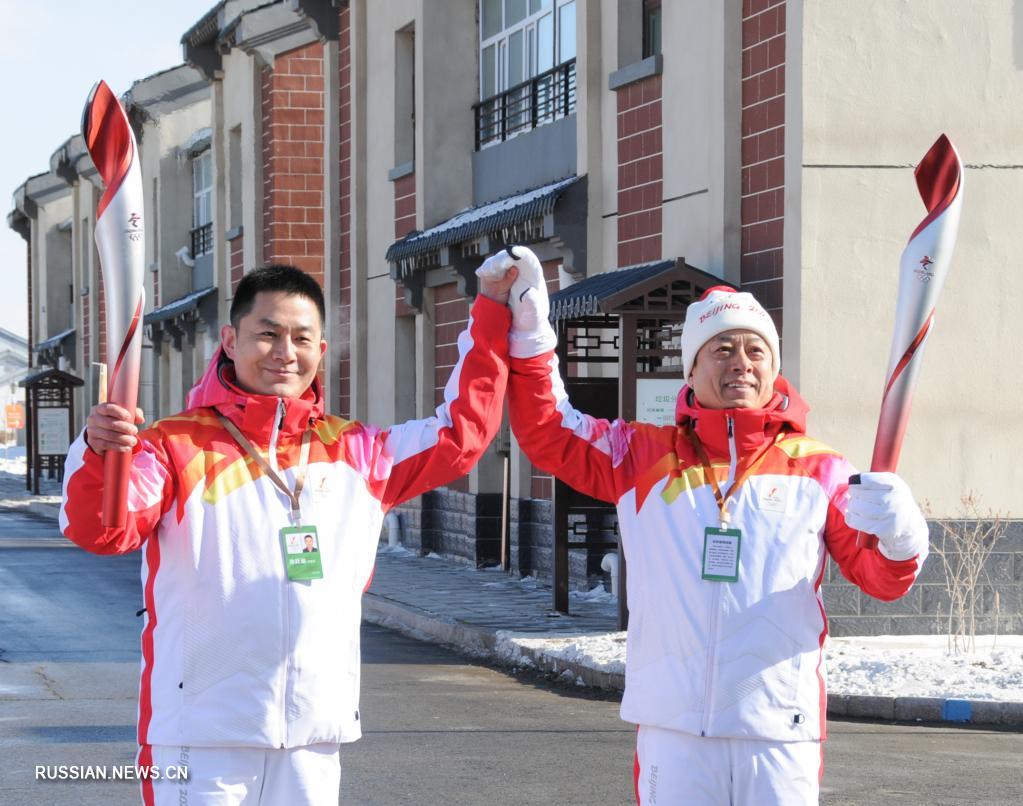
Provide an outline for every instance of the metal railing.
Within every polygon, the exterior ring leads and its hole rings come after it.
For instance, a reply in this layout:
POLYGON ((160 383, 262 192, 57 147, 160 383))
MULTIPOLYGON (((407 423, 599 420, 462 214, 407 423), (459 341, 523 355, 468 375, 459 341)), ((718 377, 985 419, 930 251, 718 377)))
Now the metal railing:
POLYGON ((576 104, 576 60, 572 59, 513 87, 473 105, 475 116, 475 146, 476 150, 493 143, 503 141, 514 135, 566 116, 574 112, 576 104))
POLYGON ((206 254, 212 251, 213 243, 213 227, 212 222, 207 224, 202 225, 191 230, 191 255, 193 259, 206 254))

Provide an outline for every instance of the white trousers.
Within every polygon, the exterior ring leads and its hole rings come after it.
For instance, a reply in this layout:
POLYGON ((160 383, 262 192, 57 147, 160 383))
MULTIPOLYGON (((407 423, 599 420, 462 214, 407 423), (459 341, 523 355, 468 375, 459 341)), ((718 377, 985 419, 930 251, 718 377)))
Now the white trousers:
POLYGON ((142 798, 145 806, 293 806, 338 806, 340 785, 339 744, 314 744, 292 749, 229 748, 154 746, 140 749, 138 765, 158 767, 161 773, 160 780, 142 781, 142 798), (178 780, 176 768, 188 768, 188 780, 178 780), (151 751, 151 761, 147 757, 147 750, 151 751))
POLYGON ((642 806, 693 804, 704 806, 808 806, 817 804, 822 763, 823 745, 818 741, 776 742, 763 740, 706 738, 676 731, 640 725, 638 732, 635 771, 637 802, 642 806))

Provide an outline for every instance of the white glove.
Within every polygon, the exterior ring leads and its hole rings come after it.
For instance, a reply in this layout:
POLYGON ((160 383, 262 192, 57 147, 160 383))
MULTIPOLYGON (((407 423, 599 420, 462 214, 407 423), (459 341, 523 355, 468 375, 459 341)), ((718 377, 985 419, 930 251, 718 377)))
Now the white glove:
POLYGON ((542 267, 535 254, 527 248, 520 246, 512 246, 488 258, 476 271, 477 276, 500 280, 513 264, 518 270, 518 276, 510 291, 509 305, 512 315, 512 326, 509 336, 509 351, 511 356, 517 358, 529 358, 553 350, 557 343, 557 338, 549 321, 549 300, 542 267))
POLYGON ((849 495, 845 521, 852 528, 878 537, 880 553, 892 560, 907 560, 920 555, 921 559, 927 554, 929 542, 928 526, 906 483, 894 473, 882 472, 871 472, 858 474, 859 483, 853 483, 857 476, 850 478, 849 495))

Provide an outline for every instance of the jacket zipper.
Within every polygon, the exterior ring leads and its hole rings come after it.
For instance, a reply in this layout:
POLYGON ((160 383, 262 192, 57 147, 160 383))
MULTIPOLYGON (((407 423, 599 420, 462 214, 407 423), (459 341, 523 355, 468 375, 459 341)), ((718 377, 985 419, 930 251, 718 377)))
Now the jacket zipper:
MULTIPOLYGON (((712 706, 713 695, 715 688, 712 684, 714 676, 716 647, 718 637, 719 617, 723 583, 714 583, 715 587, 712 598, 709 627, 709 641, 707 649, 707 656, 703 722, 701 728, 701 736, 707 736, 709 729, 709 723, 712 706)), ((730 458, 729 473, 724 488, 729 489, 735 476, 737 461, 734 436, 733 421, 730 416, 726 416, 728 440, 730 458)))
MULTIPOLYGON (((287 727, 286 708, 288 675, 290 664, 290 642, 289 638, 290 610, 290 588, 286 574, 283 583, 283 598, 284 602, 283 623, 283 658, 281 678, 280 719, 280 746, 282 750, 286 745, 287 727)), ((277 414, 274 420, 270 438, 268 462, 275 472, 280 473, 277 459, 277 445, 280 433, 280 426, 284 419, 286 410, 283 400, 279 400, 277 414)))

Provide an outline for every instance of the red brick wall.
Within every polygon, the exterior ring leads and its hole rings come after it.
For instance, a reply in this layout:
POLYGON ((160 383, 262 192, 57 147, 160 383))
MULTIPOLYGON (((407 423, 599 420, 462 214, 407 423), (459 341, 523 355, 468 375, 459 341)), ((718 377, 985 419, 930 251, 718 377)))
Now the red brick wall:
POLYGON ((261 92, 263 137, 264 214, 264 261, 268 263, 289 263, 305 270, 323 283, 324 261, 324 168, 323 164, 324 112, 323 44, 317 42, 277 56, 272 70, 263 70, 261 92))
POLYGON ((89 372, 92 360, 90 339, 91 325, 91 304, 91 288, 90 294, 81 298, 82 306, 82 334, 81 338, 83 361, 82 373, 89 372))
POLYGON ((416 228, 416 189, 415 174, 411 173, 398 179, 394 183, 394 199, 395 239, 403 238, 407 233, 416 228))
POLYGON ((785 0, 744 0, 742 28, 741 197, 741 283, 744 290, 752 292, 773 316, 781 333, 782 327, 782 289, 783 247, 785 58, 785 0))
POLYGON ((467 323, 469 310, 469 301, 459 294, 456 283, 450 283, 434 288, 435 320, 435 402, 438 406, 443 400, 443 392, 449 376, 458 359, 457 338, 467 323))
MULTIPOLYGON (((531 472, 531 491, 530 496, 534 498, 551 499, 553 494, 553 480, 550 475, 542 472, 534 466, 531 472)), ((558 273, 558 261, 549 261, 542 264, 549 294, 553 294, 560 289, 560 285, 558 273)), ((561 367, 561 372, 565 375, 565 367, 561 367)))
POLYGON ((663 167, 662 156, 661 75, 655 75, 622 87, 617 92, 618 184, 618 267, 661 259, 663 167))
MULTIPOLYGON (((107 362, 106 341, 106 313, 104 284, 102 271, 97 271, 96 273, 99 289, 97 304, 97 308, 99 351, 99 362, 107 362)), ((108 379, 114 367, 107 367, 108 379)))
POLYGON ((338 412, 341 417, 351 418, 351 329, 352 258, 351 253, 352 235, 351 226, 352 190, 351 134, 352 116, 351 93, 351 29, 349 5, 345 4, 340 10, 339 39, 338 46, 339 60, 339 227, 340 233, 339 296, 341 328, 336 337, 339 359, 339 391, 338 412))
MULTIPOLYGON (((394 182, 394 208, 395 226, 394 233, 395 239, 400 239, 416 228, 416 192, 415 173, 400 178, 394 182)), ((414 311, 405 302, 404 288, 398 284, 396 288, 395 316, 413 315, 414 311)))
POLYGON ((229 241, 231 295, 233 296, 238 284, 244 275, 244 254, 243 250, 244 236, 245 235, 241 234, 229 241))
MULTIPOLYGON (((444 400, 444 388, 458 359, 457 339, 467 323, 469 310, 469 301, 459 294, 456 282, 434 288, 435 322, 435 402, 438 406, 444 400)), ((447 485, 449 489, 468 493, 468 477, 464 476, 447 485)))

